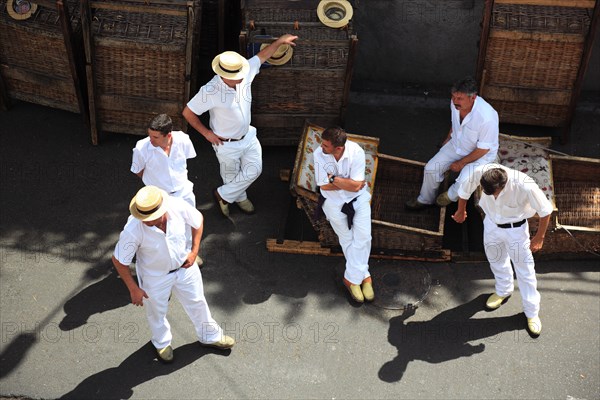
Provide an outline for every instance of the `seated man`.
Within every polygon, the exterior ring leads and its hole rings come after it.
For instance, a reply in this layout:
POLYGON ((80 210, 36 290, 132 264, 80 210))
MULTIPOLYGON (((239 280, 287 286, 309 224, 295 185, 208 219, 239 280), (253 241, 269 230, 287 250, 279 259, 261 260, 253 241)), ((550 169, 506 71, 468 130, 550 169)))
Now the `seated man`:
POLYGON ((365 300, 372 301, 374 296, 368 262, 371 248, 371 214, 370 203, 371 195, 366 188, 365 175, 365 152, 358 144, 348 140, 345 132, 340 128, 327 128, 321 135, 321 145, 314 153, 315 181, 320 188, 321 194, 320 204, 324 213, 338 237, 340 245, 346 260, 346 269, 344 275, 344 283, 354 300, 361 303, 365 300))
POLYGON ((425 166, 423 184, 418 198, 406 202, 405 208, 409 210, 421 210, 436 203, 440 208, 458 200, 457 189, 460 184, 465 181, 478 165, 494 162, 497 154, 499 141, 499 121, 497 112, 482 98, 477 96, 477 84, 472 78, 468 77, 454 84, 452 88, 451 113, 452 126, 440 150, 425 166), (447 191, 437 196, 438 187, 443 180, 445 172, 449 170, 460 173, 453 185, 447 191))

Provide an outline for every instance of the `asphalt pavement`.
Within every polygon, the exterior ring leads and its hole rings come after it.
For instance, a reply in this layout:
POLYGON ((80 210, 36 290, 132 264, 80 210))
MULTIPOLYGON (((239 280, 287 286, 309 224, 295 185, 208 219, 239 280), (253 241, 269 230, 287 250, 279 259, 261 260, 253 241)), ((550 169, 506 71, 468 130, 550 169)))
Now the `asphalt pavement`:
MULTIPOLYGON (((600 399, 600 270, 598 258, 564 261, 550 260, 537 263, 543 332, 536 340, 527 335, 518 289, 508 303, 495 312, 483 312, 484 297, 493 291, 494 281, 487 263, 436 263, 373 260, 371 270, 405 269, 407 279, 417 272, 428 278, 420 301, 412 308, 396 310, 353 304, 339 281, 343 258, 267 252, 266 239, 279 236, 289 200, 289 188, 280 178, 280 170, 292 168, 296 149, 291 147, 264 147, 264 171, 248 193, 258 209, 255 215, 248 216, 233 208, 230 220, 221 217, 211 197, 211 189, 219 184, 218 168, 213 151, 199 135, 191 136, 199 156, 187 163, 199 207, 206 219, 201 254, 205 262, 202 272, 207 300, 215 318, 238 343, 231 351, 208 350, 197 343, 192 325, 177 300, 172 299, 168 316, 174 333, 175 362, 166 366, 155 359, 143 310, 130 304, 128 292, 112 268, 110 256, 128 215, 128 202, 142 184, 129 170, 131 151, 139 136, 103 135, 101 145, 94 147, 79 115, 17 101, 9 112, 0 112, 0 395, 32 398, 241 399, 385 399, 413 398, 440 399, 600 399)), ((415 91, 399 93, 352 93, 346 120, 347 131, 381 138, 380 152, 425 162, 449 128, 448 99, 415 91)), ((567 144, 553 146, 572 155, 600 158, 597 128, 600 124, 600 102, 581 101, 567 144)), ((503 133, 558 136, 556 130, 503 125, 503 133)))

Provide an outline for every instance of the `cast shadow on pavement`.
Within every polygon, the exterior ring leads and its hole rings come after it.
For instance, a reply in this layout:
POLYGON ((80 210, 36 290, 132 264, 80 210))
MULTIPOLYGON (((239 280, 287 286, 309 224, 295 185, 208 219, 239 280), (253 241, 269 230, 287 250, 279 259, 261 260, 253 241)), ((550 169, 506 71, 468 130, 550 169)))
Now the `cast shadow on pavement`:
POLYGON ((156 359, 156 354, 152 343, 148 342, 124 360, 116 367, 110 368, 90 376, 77 385, 74 389, 59 398, 64 399, 127 399, 133 395, 133 388, 157 377, 171 374, 195 362, 207 354, 213 353, 224 356, 230 355, 230 351, 223 351, 201 347, 198 342, 190 343, 174 349, 174 362, 170 364, 163 364, 156 359))
MULTIPOLYGON (((59 324, 60 330, 67 331, 75 329, 86 324, 90 316, 126 306, 130 303, 130 298, 127 291, 115 269, 111 266, 108 271, 108 275, 103 279, 88 286, 65 302, 63 308, 66 315, 59 324)), ((88 270, 86 273, 89 279, 97 279, 97 277, 92 277, 93 270, 88 270)))
POLYGON ((405 323, 407 319, 414 315, 414 309, 405 310, 403 314, 390 320, 388 339, 390 343, 398 348, 398 355, 392 360, 384 364, 378 374, 381 381, 392 382, 400 381, 410 362, 416 360, 437 364, 463 357, 469 357, 485 350, 485 343, 473 345, 468 342, 484 339, 491 343, 499 341, 501 333, 525 329, 526 319, 523 313, 507 317, 475 319, 471 318, 475 313, 482 311, 488 294, 483 294, 466 303, 445 311, 428 321, 411 322, 405 323))

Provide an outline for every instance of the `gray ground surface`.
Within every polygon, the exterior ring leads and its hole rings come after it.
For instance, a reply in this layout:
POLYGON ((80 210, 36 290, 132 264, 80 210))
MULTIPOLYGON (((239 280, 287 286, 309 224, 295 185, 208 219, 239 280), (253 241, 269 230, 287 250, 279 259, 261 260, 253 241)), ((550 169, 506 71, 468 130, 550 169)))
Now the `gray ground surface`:
MULTIPOLYGON (((169 317, 174 332, 175 362, 167 366, 155 361, 143 310, 130 305, 128 293, 111 268, 110 255, 127 216, 128 201, 142 184, 129 171, 131 150, 139 136, 106 135, 99 147, 93 147, 78 115, 18 102, 11 111, 0 113, 1 160, 0 223, 0 395, 39 398, 439 398, 521 398, 594 399, 600 397, 600 271, 598 260, 548 261, 537 263, 544 332, 536 341, 527 335, 518 290, 506 305, 491 314, 481 310, 486 295, 493 290, 493 277, 486 263, 469 264, 373 261, 372 270, 403 267, 429 274, 433 283, 424 301, 413 312, 353 305, 339 283, 342 258, 267 253, 265 239, 278 236, 289 195, 287 185, 279 180, 279 169, 292 167, 295 148, 264 148, 264 174, 248 193, 257 206, 257 214, 248 217, 233 209, 231 221, 220 218, 208 190, 218 184, 217 164, 211 148, 197 136, 192 137, 199 157, 189 162, 190 177, 194 182, 197 202, 206 219, 202 249, 205 292, 214 316, 239 343, 230 353, 205 349, 197 344, 191 324, 176 299, 172 301, 169 317)), ((435 152, 435 145, 448 130, 448 100, 417 94, 403 95, 352 93, 346 126, 350 132, 381 137, 380 152, 425 161, 435 152)), ((574 155, 600 157, 600 146, 597 134, 600 117, 598 103, 583 102, 574 121, 570 143, 556 148, 574 155)), ((504 133, 555 134, 553 130, 506 126, 504 133)))

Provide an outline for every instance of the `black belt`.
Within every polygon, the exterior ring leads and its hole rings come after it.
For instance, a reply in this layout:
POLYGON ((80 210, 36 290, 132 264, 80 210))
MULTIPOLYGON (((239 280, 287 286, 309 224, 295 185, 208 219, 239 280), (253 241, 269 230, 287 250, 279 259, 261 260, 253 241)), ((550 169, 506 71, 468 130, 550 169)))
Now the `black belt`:
POLYGON ((506 229, 509 228, 514 228, 522 226, 526 221, 526 219, 523 219, 523 220, 516 222, 512 223, 498 224, 496 225, 500 228, 506 229))
POLYGON ((168 274, 169 274, 173 273, 177 271, 182 267, 179 267, 175 269, 169 271, 168 274))
POLYGON ((243 140, 245 137, 245 135, 238 139, 228 138, 226 138, 228 139, 219 137, 220 140, 224 142, 235 142, 243 140))

